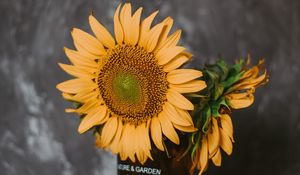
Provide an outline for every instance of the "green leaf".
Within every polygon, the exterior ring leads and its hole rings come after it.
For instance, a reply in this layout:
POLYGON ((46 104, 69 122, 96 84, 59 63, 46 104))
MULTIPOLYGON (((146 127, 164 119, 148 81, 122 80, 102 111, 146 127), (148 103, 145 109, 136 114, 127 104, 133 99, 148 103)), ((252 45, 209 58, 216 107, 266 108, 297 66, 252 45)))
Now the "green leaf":
POLYGON ((235 64, 230 68, 229 72, 229 76, 233 76, 241 72, 242 68, 244 65, 245 61, 241 59, 242 60, 237 61, 239 62, 235 64))
POLYGON ((215 101, 211 104, 212 116, 216 117, 219 116, 220 116, 219 111, 221 104, 224 100, 225 103, 224 97, 220 98, 219 100, 215 101))
POLYGON ((217 84, 216 86, 215 84, 214 98, 214 100, 216 100, 223 94, 224 88, 223 84, 217 84))
POLYGON ((224 87, 226 89, 231 86, 238 81, 239 81, 243 74, 243 72, 240 72, 240 73, 230 76, 229 76, 227 80, 221 83, 224 87))
POLYGON ((242 68, 244 65, 245 61, 241 59, 242 60, 240 60, 229 69, 229 72, 226 80, 221 83, 224 87, 224 89, 227 89, 231 87, 229 86, 231 86, 238 81, 239 81, 244 72, 242 72, 242 68))
POLYGON ((227 103, 226 102, 225 98, 223 97, 221 98, 217 101, 213 102, 211 105, 212 116, 215 117, 219 117, 220 115, 219 110, 220 112, 220 107, 223 106, 227 107, 229 110, 229 107, 227 103))
POLYGON ((229 71, 228 65, 225 63, 224 59, 220 59, 217 63, 217 66, 222 70, 223 74, 221 76, 221 81, 225 80, 227 78, 229 71))
POLYGON ((212 81, 213 82, 218 82, 219 78, 219 75, 214 71, 208 70, 204 71, 207 73, 209 77, 212 81))

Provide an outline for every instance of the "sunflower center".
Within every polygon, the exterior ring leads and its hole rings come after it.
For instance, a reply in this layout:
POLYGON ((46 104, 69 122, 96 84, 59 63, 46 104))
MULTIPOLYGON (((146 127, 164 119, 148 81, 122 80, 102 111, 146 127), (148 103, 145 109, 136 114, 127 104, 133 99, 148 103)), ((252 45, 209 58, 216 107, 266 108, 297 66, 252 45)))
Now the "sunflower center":
POLYGON ((131 103, 133 104, 138 102, 141 96, 141 87, 139 83, 139 80, 133 75, 129 73, 125 72, 126 73, 120 73, 117 75, 116 76, 113 81, 113 90, 116 95, 119 99, 120 100, 124 101, 130 104, 131 103))
POLYGON ((108 108, 115 114, 122 118, 123 121, 137 125, 145 122, 152 117, 155 116, 162 111, 162 107, 166 99, 166 94, 168 86, 166 75, 161 66, 159 66, 153 54, 138 46, 134 46, 122 45, 123 46, 118 46, 109 52, 103 66, 99 72, 97 80, 101 97, 108 108))

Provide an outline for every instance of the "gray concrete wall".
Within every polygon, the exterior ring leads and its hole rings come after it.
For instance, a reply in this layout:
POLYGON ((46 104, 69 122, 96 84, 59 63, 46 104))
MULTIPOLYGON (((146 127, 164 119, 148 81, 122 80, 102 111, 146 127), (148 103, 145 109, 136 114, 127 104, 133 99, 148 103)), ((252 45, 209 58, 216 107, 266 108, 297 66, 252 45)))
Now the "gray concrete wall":
MULTIPOLYGON (((106 25, 112 30, 112 16, 119 1, 107 0, 0 0, 0 175, 51 175, 55 174, 70 175, 111 175, 116 174, 116 158, 110 154, 94 148, 94 142, 91 132, 80 136, 76 131, 80 120, 73 114, 64 114, 64 108, 71 105, 60 97, 59 93, 55 88, 56 84, 69 78, 57 65, 57 62, 68 62, 62 50, 63 45, 73 48, 70 33, 71 28, 75 26, 89 31, 87 18, 91 10, 106 25)), ((254 63, 261 57, 266 57, 266 65, 270 74, 270 84, 257 90, 255 105, 245 110, 233 112, 233 120, 235 128, 235 141, 233 156, 223 158, 223 164, 221 168, 210 167, 207 174, 256 175, 300 175, 300 169, 300 69, 300 0, 159 0, 134 0, 134 6, 144 5, 144 14, 150 14, 153 10, 160 9, 160 19, 171 15, 175 20, 175 27, 184 29, 182 41, 195 56, 193 62, 199 65, 209 62, 214 62, 220 53, 231 63, 237 58, 252 53, 254 63)))

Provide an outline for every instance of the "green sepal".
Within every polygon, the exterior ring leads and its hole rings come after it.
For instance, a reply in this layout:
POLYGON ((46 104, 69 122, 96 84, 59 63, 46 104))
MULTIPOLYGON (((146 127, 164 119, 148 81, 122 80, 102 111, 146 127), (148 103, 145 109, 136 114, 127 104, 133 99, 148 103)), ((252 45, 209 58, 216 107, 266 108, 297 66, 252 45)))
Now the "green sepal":
POLYGON ((201 120, 203 125, 202 126, 202 132, 205 133, 206 133, 209 127, 210 120, 211 114, 211 109, 209 105, 207 105, 203 111, 201 116, 202 118, 201 120))
POLYGON ((195 124, 195 128, 196 127, 199 129, 201 125, 201 116, 202 110, 203 106, 202 108, 199 104, 196 104, 194 110, 192 111, 190 111, 191 116, 193 120, 193 123, 195 124))
POLYGON ((216 100, 222 95, 224 90, 224 86, 221 84, 217 84, 215 85, 214 96, 214 100, 216 100))
POLYGON ((196 137, 196 142, 193 147, 191 153, 192 161, 195 155, 196 151, 199 147, 200 142, 201 138, 201 132, 197 132, 199 133, 194 133, 192 136, 194 141, 194 137, 196 137))
POLYGON ((165 145, 165 140, 166 140, 168 139, 164 136, 163 135, 163 139, 162 143, 167 157, 170 158, 172 157, 166 144, 165 145))
POLYGON ((221 81, 225 80, 227 78, 229 71, 228 65, 225 63, 224 59, 220 59, 217 63, 217 66, 221 69, 222 73, 221 77, 221 81))
POLYGON ((215 117, 216 117, 220 116, 219 111, 219 110, 222 105, 228 108, 229 108, 224 97, 223 97, 218 100, 213 102, 211 105, 212 116, 215 117))
POLYGON ((227 79, 221 83, 224 87, 226 89, 228 88, 238 81, 239 81, 242 76, 244 72, 242 72, 242 68, 244 65, 244 60, 240 60, 240 61, 231 67, 229 71, 227 79))
POLYGON ((227 80, 221 83, 224 87, 224 88, 228 88, 238 81, 239 81, 243 74, 243 72, 241 72, 237 74, 229 77, 227 80))
POLYGON ((231 73, 235 73, 234 74, 241 72, 242 69, 244 65, 245 61, 246 60, 240 59, 237 63, 232 66, 229 72, 229 77, 231 73))
POLYGON ((212 81, 213 82, 218 82, 219 80, 219 75, 214 71, 206 69, 205 71, 209 77, 212 81))

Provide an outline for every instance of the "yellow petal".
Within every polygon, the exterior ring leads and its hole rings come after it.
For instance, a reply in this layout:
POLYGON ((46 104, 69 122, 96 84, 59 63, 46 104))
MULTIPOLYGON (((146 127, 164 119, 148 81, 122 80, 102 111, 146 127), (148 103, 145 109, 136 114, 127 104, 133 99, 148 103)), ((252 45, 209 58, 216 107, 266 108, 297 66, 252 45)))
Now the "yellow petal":
POLYGON ((76 110, 77 113, 82 114, 86 114, 88 113, 99 106, 100 105, 100 101, 96 100, 91 100, 89 101, 88 101, 81 106, 77 109, 76 110))
POLYGON ((212 124, 211 128, 208 132, 207 136, 208 140, 208 144, 209 156, 210 158, 213 157, 217 150, 218 150, 219 146, 220 135, 219 134, 219 129, 218 122, 216 118, 212 117, 212 124))
POLYGON ((94 58, 86 57, 82 56, 79 52, 69 49, 65 47, 64 49, 65 53, 69 59, 71 63, 75 65, 75 66, 84 67, 98 68, 99 67, 97 63, 92 59, 94 58))
POLYGON ((178 135, 175 130, 171 122, 167 117, 164 111, 162 111, 158 116, 162 129, 163 134, 174 143, 178 145, 180 142, 178 135))
POLYGON ((241 80, 245 79, 254 78, 259 74, 259 68, 256 66, 254 66, 254 67, 248 70, 242 75, 241 80))
POLYGON ((265 72, 260 76, 258 78, 252 79, 248 81, 244 81, 243 83, 244 84, 239 87, 243 89, 248 89, 252 87, 255 87, 267 81, 267 72, 265 69, 265 72))
POLYGON ((121 143, 119 146, 120 150, 119 148, 119 155, 121 160, 124 161, 128 158, 128 156, 127 152, 125 152, 123 148, 123 144, 121 143))
POLYGON ((95 135, 95 143, 96 147, 103 148, 101 144, 101 137, 99 133, 97 132, 93 135, 95 135))
POLYGON ((62 93, 62 97, 67 100, 71 101, 74 99, 72 99, 74 95, 73 95, 66 93, 62 93))
POLYGON ((193 125, 193 121, 191 117, 191 116, 188 111, 178 108, 176 108, 177 113, 178 111, 179 116, 183 118, 187 121, 189 121, 189 124, 193 126, 194 124, 193 125))
POLYGON ((136 147, 135 142, 136 137, 135 134, 136 131, 134 125, 129 124, 125 124, 123 130, 123 134, 121 140, 121 149, 120 151, 124 154, 128 157, 129 157, 132 162, 135 162, 135 151, 136 147))
POLYGON ((266 69, 265 71, 262 75, 257 78, 251 78, 243 80, 235 85, 229 89, 229 92, 235 90, 244 90, 257 87, 258 85, 263 84, 263 83, 268 81, 267 76, 267 74, 266 69))
POLYGON ((182 95, 176 91, 171 89, 168 89, 167 95, 166 96, 168 101, 175 106, 181 109, 189 110, 193 110, 194 109, 194 105, 187 99, 182 95))
POLYGON ((130 32, 132 19, 131 14, 131 4, 129 3, 125 3, 125 4, 122 9, 121 16, 121 22, 123 29, 124 35, 124 39, 125 43, 131 43, 129 42, 130 40, 130 32))
POLYGON ((164 26, 163 28, 157 44, 157 48, 161 48, 160 47, 164 42, 166 40, 171 29, 173 24, 173 19, 171 17, 167 17, 164 21, 163 19, 164 26))
POLYGON ((162 135, 161 126, 158 118, 157 117, 153 117, 151 120, 151 125, 150 129, 151 133, 151 137, 155 145, 159 150, 164 151, 164 148, 162 142, 162 135))
POLYGON ((220 149, 218 149, 216 153, 212 158, 212 163, 213 161, 214 165, 220 167, 221 165, 221 159, 222 161, 220 149))
POLYGON ((58 63, 61 68, 70 75, 74 76, 75 77, 86 79, 88 79, 93 80, 91 79, 95 78, 95 76, 85 71, 85 69, 78 67, 70 65, 59 63, 58 63))
POLYGON ((200 155, 200 162, 199 160, 200 167, 199 165, 200 169, 198 170, 200 170, 199 174, 202 174, 204 171, 208 161, 208 147, 206 138, 204 137, 202 140, 200 155))
POLYGON ((113 116, 108 119, 108 120, 105 124, 102 130, 101 135, 101 144, 104 148, 105 147, 109 144, 110 144, 110 143, 115 135, 118 131, 117 132, 118 126, 118 118, 115 116, 113 116))
POLYGON ((175 124, 173 124, 174 127, 179 130, 185 132, 194 132, 198 130, 198 129, 193 126, 194 125, 187 126, 183 126, 175 124))
POLYGON ((206 88, 206 84, 205 81, 199 80, 193 80, 186 83, 180 84, 169 84, 169 86, 170 88, 175 90, 180 93, 188 93, 197 92, 205 88, 206 88))
POLYGON ((97 55, 105 55, 106 53, 106 52, 102 44, 95 38, 89 34, 79 29, 75 28, 74 28, 72 32, 72 36, 75 42, 76 42, 80 45, 86 50, 91 53, 97 55))
POLYGON ((233 128, 232 121, 230 116, 226 114, 222 114, 220 118, 221 125, 223 129, 224 132, 231 138, 232 142, 234 142, 233 135, 233 128))
POLYGON ((185 49, 184 47, 176 46, 172 47, 159 50, 156 55, 157 60, 159 65, 163 65, 167 63, 173 59, 178 55, 184 51, 185 49))
POLYGON ((181 36, 181 32, 183 31, 180 30, 178 30, 175 32, 166 39, 161 41, 158 46, 156 50, 157 51, 162 50, 160 49, 165 49, 167 48, 176 46, 181 36))
POLYGON ((74 40, 74 42, 73 42, 75 46, 75 47, 80 55, 81 55, 87 58, 95 60, 100 58, 101 57, 100 55, 96 55, 90 52, 80 44, 79 43, 79 42, 74 40))
POLYGON ((197 70, 191 69, 177 69, 172 71, 167 74, 167 80, 172 84, 180 84, 185 83, 189 81, 193 80, 197 78, 202 77, 202 72, 197 70))
POLYGON ((89 16, 89 21, 91 28, 93 32, 101 43, 106 47, 109 48, 113 48, 115 45, 115 41, 108 30, 92 15, 89 16))
POLYGON ((143 124, 141 124, 136 127, 136 133, 137 149, 136 154, 138 159, 141 164, 144 164, 146 161, 148 157, 147 153, 149 153, 151 158, 150 150, 151 148, 151 144, 149 138, 148 130, 145 123, 143 124))
POLYGON ((224 131, 222 128, 219 128, 220 134, 220 145, 223 150, 229 155, 231 155, 233 146, 232 147, 232 143, 229 137, 224 131))
MULTIPOLYGON (((136 156, 138 160, 142 165, 146 162, 147 158, 146 154, 142 151, 144 150, 138 149, 136 153, 136 156)), ((138 132, 135 134, 140 134, 138 132)))
POLYGON ((135 162, 136 158, 135 160, 136 143, 136 131, 135 126, 132 125, 128 128, 130 128, 129 131, 129 135, 127 135, 131 138, 129 140, 128 138, 129 146, 130 147, 128 147, 130 151, 129 152, 129 157, 132 162, 135 162))
POLYGON ((75 79, 68 80, 57 85, 56 88, 63 92, 70 93, 78 93, 84 91, 91 91, 96 88, 96 84, 91 81, 91 80, 77 78, 75 79))
POLYGON ((93 92, 85 93, 79 93, 73 96, 73 99, 76 101, 85 103, 86 102, 92 100, 98 100, 100 104, 102 101, 102 99, 99 99, 99 92, 95 91, 91 91, 93 92))
POLYGON ((150 124, 150 120, 148 120, 147 125, 146 123, 144 128, 144 126, 142 127, 143 129, 144 138, 143 136, 144 140, 144 142, 143 142, 145 146, 146 149, 144 150, 150 150, 151 148, 151 143, 149 133, 150 124))
POLYGON ((63 98, 67 100, 77 102, 84 103, 90 100, 96 100, 98 95, 99 94, 95 91, 92 91, 88 93, 79 93, 75 95, 71 95, 66 93, 62 93, 63 98))
POLYGON ((186 54, 186 52, 184 52, 178 55, 173 59, 167 63, 167 64, 163 66, 163 70, 166 72, 169 72, 178 68, 188 61, 191 57, 193 55, 189 54, 186 54))
POLYGON ((152 22, 157 14, 158 14, 158 11, 153 12, 152 14, 142 21, 140 28, 140 33, 139 46, 146 48, 146 47, 148 40, 147 41, 149 33, 149 32, 152 22))
POLYGON ((101 123, 105 122, 105 118, 107 111, 107 107, 105 106, 101 106, 97 108, 96 108, 88 113, 83 119, 80 124, 79 129, 78 127, 78 132, 82 134, 91 128, 96 125, 103 124, 101 123))
POLYGON ((157 45, 158 40, 160 36, 161 32, 163 28, 163 23, 159 23, 161 24, 158 24, 152 28, 149 34, 145 39, 148 41, 146 46, 146 50, 149 52, 152 52, 155 48, 157 45))
POLYGON ((76 111, 76 109, 66 108, 65 111, 67 113, 75 113, 76 111))
POLYGON ((164 109, 165 113, 170 121, 175 124, 183 126, 190 126, 190 121, 185 118, 180 116, 176 109, 173 105, 168 102, 165 102, 164 109))
POLYGON ((126 2, 120 10, 119 18, 121 25, 123 29, 122 28, 124 36, 125 38, 124 28, 125 14, 125 10, 126 12, 127 5, 125 4, 127 4, 126 2))
POLYGON ((254 100, 254 98, 253 94, 249 94, 249 97, 248 97, 241 99, 230 99, 226 98, 226 99, 230 106, 231 107, 234 109, 246 108, 247 107, 253 104, 254 100))
POLYGON ((140 26, 140 19, 142 11, 142 8, 139 8, 135 13, 132 18, 132 20, 129 31, 129 44, 133 45, 133 46, 137 44, 139 38, 140 26))
POLYGON ((233 99, 238 99, 247 98, 248 95, 249 97, 249 92, 240 92, 242 93, 236 92, 238 93, 233 92, 228 94, 227 93, 226 98, 233 99))
POLYGON ((196 149, 195 154, 192 158, 192 163, 191 167, 189 171, 190 174, 194 174, 194 171, 197 166, 198 168, 198 165, 200 157, 200 149, 198 149, 200 148, 196 149))
POLYGON ((123 29, 119 19, 119 16, 121 4, 117 7, 115 14, 114 15, 114 30, 116 39, 118 44, 121 45, 122 45, 124 37, 123 29))
POLYGON ((121 119, 118 119, 118 126, 115 136, 112 141, 110 146, 112 153, 117 154, 119 153, 119 148, 120 140, 123 128, 123 124, 121 119))

